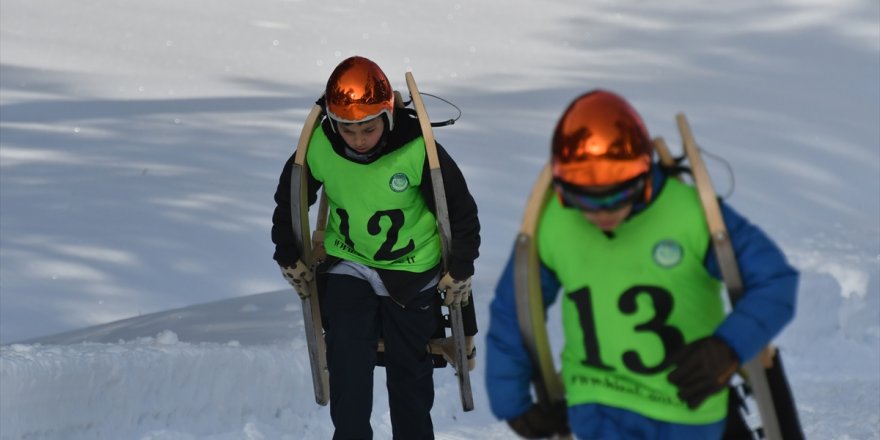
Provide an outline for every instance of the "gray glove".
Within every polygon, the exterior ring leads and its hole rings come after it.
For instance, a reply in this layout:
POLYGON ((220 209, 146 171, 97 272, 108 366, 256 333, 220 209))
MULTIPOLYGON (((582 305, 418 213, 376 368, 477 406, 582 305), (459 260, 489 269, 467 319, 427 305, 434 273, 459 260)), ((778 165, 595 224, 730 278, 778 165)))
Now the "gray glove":
POLYGON ((467 305, 471 291, 471 277, 461 280, 454 279, 451 274, 447 272, 441 279, 438 284, 438 291, 444 295, 444 305, 449 306, 456 305, 467 305))
POLYGON ((312 282, 314 278, 313 272, 300 260, 297 260, 293 266, 279 266, 282 273, 285 278, 293 287, 301 298, 304 299, 310 296, 308 284, 312 282))

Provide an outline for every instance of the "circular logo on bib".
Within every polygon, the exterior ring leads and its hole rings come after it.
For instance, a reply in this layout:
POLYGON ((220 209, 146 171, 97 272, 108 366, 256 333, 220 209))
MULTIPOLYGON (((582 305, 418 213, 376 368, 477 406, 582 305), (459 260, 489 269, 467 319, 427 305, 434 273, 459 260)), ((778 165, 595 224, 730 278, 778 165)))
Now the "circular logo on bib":
POLYGON ((654 246, 652 254, 654 261, 660 266, 666 268, 670 268, 675 266, 680 263, 683 257, 683 248, 677 241, 671 240, 662 240, 654 246))
POLYGON ((393 175, 390 180, 389 183, 390 188, 395 192, 401 192, 405 190, 409 187, 409 181, 406 173, 398 172, 393 175))

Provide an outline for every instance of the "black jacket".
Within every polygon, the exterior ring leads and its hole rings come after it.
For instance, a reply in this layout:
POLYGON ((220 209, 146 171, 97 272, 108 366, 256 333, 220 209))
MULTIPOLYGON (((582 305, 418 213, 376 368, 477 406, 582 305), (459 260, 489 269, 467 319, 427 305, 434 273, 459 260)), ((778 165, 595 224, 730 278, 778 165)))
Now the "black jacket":
MULTIPOLYGON (((447 200, 451 232, 451 251, 447 269, 455 279, 464 279, 474 274, 474 260, 479 256, 480 230, 477 207, 459 167, 439 143, 437 149, 447 200)), ((275 195, 276 207, 273 215, 272 240, 275 244, 274 259, 281 265, 291 265, 301 257, 294 241, 290 205, 290 181, 295 152, 284 165, 275 195)), ((413 110, 397 108, 394 113, 394 130, 386 132, 379 144, 376 156, 364 161, 368 163, 402 147, 414 139, 422 135, 419 123, 413 110)), ((437 273, 439 267, 422 273, 377 269, 388 291, 400 302, 405 303, 437 273)), ((420 190, 430 210, 436 214, 432 183, 427 157, 424 164, 420 190)), ((345 157, 346 143, 331 127, 330 119, 324 118, 321 127, 339 156, 345 157)), ((314 204, 321 184, 309 174, 308 202, 310 206, 314 204)))

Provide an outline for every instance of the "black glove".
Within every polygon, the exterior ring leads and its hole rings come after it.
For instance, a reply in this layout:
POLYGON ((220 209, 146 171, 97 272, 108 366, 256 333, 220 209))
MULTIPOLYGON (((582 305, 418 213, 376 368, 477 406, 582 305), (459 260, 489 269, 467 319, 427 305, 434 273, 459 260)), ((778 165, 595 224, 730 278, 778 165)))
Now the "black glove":
POLYGON ((734 351, 723 341, 715 337, 707 337, 695 341, 687 345, 672 357, 671 362, 676 366, 669 375, 668 380, 679 389, 678 397, 692 409, 699 407, 708 397, 726 388, 729 380, 739 366, 739 361, 734 351))
POLYGON ((514 418, 507 421, 510 427, 520 436, 527 439, 534 439, 547 438, 556 435, 565 435, 570 433, 567 418, 567 407, 563 402, 546 409, 538 404, 533 404, 526 412, 514 418))

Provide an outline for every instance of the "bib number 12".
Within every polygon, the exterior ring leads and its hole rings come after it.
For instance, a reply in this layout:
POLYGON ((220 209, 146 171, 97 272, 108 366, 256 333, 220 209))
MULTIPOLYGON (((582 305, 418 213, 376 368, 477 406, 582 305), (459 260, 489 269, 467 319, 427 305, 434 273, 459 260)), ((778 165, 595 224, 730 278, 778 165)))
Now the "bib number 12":
MULTIPOLYGON (((386 233, 386 238, 372 258, 377 261, 391 261, 396 260, 412 252, 415 248, 415 243, 411 238, 404 247, 397 249, 393 249, 399 239, 399 233, 404 225, 404 212, 400 209, 376 211, 370 218, 367 223, 367 231, 370 235, 377 236, 382 233, 382 228, 380 223, 383 218, 388 218, 391 223, 386 233)), ((341 208, 337 208, 336 212, 340 219, 340 225, 339 229, 345 238, 346 244, 352 248, 355 248, 355 244, 351 238, 350 233, 350 226, 349 215, 347 211, 341 208)))

